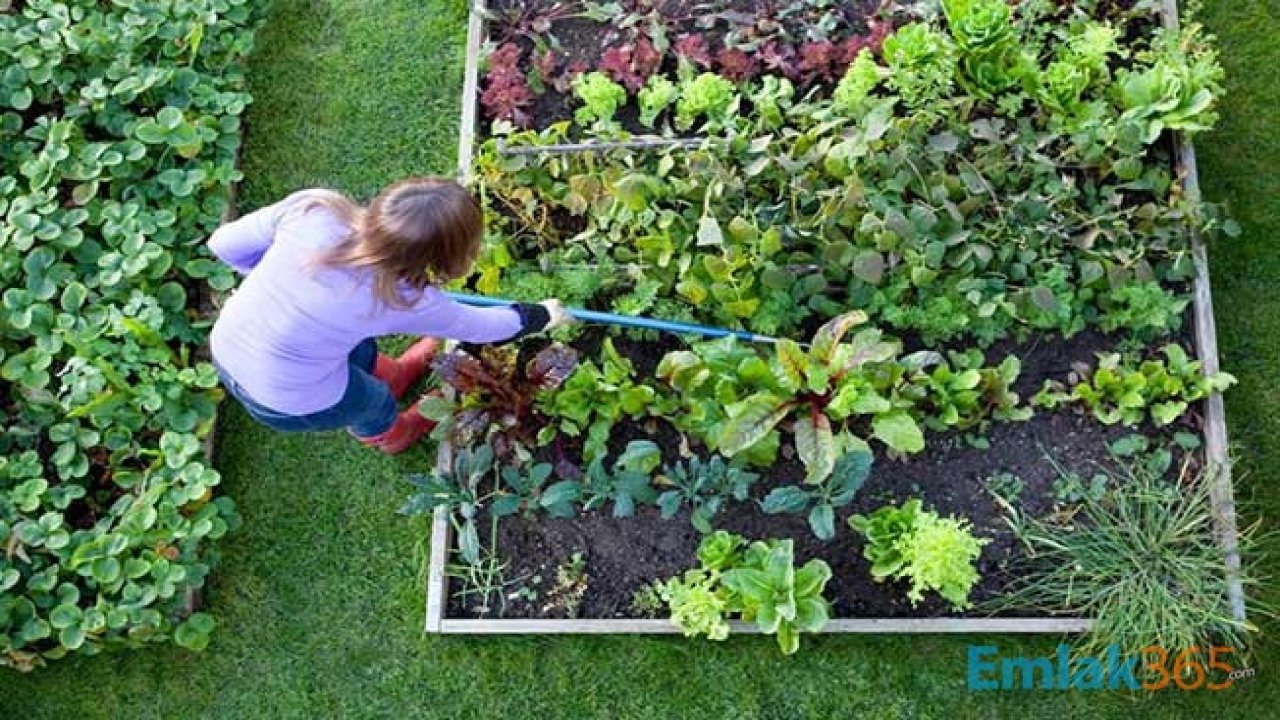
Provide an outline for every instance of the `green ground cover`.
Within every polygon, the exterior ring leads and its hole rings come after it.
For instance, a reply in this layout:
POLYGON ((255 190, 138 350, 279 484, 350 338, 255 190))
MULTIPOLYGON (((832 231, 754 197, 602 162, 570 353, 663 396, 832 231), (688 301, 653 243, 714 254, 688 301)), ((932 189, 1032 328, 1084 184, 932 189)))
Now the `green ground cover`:
MULTIPOLYGON (((463 639, 421 635, 426 523, 393 514, 408 490, 400 476, 428 461, 426 449, 392 460, 368 452, 343 435, 288 436, 265 432, 232 407, 225 415, 218 460, 226 489, 244 514, 244 528, 220 545, 224 557, 207 599, 221 626, 204 655, 171 648, 65 661, 28 676, 0 675, 0 718, 143 718, 492 717, 517 718, 1156 717, 1270 717, 1280 696, 1280 646, 1263 639, 1256 677, 1225 693, 1168 691, 1148 701, 1111 693, 1010 692, 975 695, 965 692, 964 649, 973 642, 999 645, 1003 654, 1049 653, 1055 638, 835 637, 813 639, 795 658, 778 658, 770 638, 734 638, 724 645, 659 638, 463 639)), ((256 103, 249 113, 242 209, 257 207, 299 187, 327 183, 365 199, 382 184, 411 173, 450 171, 454 160, 465 2, 278 0, 259 40, 250 75, 256 103)), ((1249 2, 1209 2, 1205 21, 1219 37, 1230 91, 1219 130, 1199 143, 1204 184, 1211 199, 1226 201, 1246 233, 1212 249, 1224 365, 1241 380, 1227 398, 1232 437, 1239 449, 1237 492, 1247 518, 1273 518, 1280 509, 1280 395, 1270 383, 1280 371, 1280 261, 1271 245, 1280 232, 1280 91, 1265 70, 1280 65, 1280 15, 1273 1, 1249 2)), ((1277 558, 1280 541, 1266 547, 1277 558)))

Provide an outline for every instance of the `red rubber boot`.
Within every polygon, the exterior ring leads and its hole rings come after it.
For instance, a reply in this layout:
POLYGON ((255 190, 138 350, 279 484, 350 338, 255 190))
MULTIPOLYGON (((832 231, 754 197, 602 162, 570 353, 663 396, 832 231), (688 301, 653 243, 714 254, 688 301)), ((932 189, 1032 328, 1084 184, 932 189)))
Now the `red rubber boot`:
POLYGON ((433 338, 422 338, 399 357, 394 359, 382 354, 377 355, 373 375, 389 385, 393 395, 398 401, 421 376, 436 353, 440 344, 440 340, 433 338))
POLYGON ((379 435, 367 438, 356 437, 364 445, 375 448, 387 454, 395 455, 403 452, 416 443, 436 426, 436 422, 425 417, 419 412, 418 403, 414 403, 410 408, 400 413, 391 428, 379 435))

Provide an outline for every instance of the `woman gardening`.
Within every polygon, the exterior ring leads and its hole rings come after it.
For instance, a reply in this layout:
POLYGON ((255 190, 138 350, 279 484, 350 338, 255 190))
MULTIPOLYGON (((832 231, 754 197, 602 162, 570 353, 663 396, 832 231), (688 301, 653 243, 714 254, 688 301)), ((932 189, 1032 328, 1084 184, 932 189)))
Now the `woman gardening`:
POLYGON ((558 300, 485 309, 463 306, 442 295, 437 286, 468 274, 481 249, 484 216, 474 198, 455 182, 437 178, 413 178, 385 187, 366 209, 333 190, 304 190, 219 228, 208 241, 215 256, 246 277, 221 311, 210 338, 213 359, 225 386, 257 421, 280 431, 320 431, 346 427, 362 444, 393 454, 406 450, 434 425, 417 411, 417 403, 401 413, 396 403, 425 370, 443 337, 480 344, 507 341, 573 321, 558 300), (375 337, 396 334, 425 336, 396 359, 377 353, 375 337))

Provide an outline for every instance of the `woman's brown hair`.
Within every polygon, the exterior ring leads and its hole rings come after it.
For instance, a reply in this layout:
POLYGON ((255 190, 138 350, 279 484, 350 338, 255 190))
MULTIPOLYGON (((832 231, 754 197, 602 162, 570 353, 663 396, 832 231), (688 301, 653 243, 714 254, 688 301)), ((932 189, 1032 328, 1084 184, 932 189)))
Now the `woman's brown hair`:
POLYGON ((318 205, 330 209, 353 229, 342 242, 318 257, 318 265, 362 269, 370 272, 375 297, 386 306, 403 309, 411 306, 426 287, 465 276, 480 253, 484 227, 483 214, 476 200, 469 192, 452 180, 432 177, 418 177, 400 181, 383 189, 366 208, 361 208, 345 196, 334 192, 315 192, 302 209, 318 205))

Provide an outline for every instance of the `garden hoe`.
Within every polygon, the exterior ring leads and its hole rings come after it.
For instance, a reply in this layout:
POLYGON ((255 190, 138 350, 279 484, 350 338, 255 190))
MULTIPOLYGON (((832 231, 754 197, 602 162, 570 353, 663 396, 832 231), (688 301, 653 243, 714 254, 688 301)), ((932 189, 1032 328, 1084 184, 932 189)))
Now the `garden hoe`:
MULTIPOLYGON (((747 332, 696 324, 586 310, 577 308, 567 308, 568 312, 578 321, 682 334, 696 334, 712 338, 718 338, 731 336, 747 342, 776 343, 778 339, 747 332)), ((449 292, 445 292, 446 296, 456 301, 467 305, 484 307, 497 306, 507 306, 513 304, 511 300, 449 292)))

